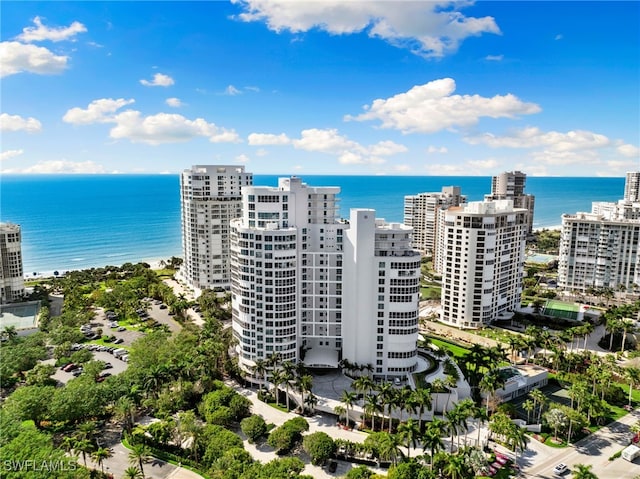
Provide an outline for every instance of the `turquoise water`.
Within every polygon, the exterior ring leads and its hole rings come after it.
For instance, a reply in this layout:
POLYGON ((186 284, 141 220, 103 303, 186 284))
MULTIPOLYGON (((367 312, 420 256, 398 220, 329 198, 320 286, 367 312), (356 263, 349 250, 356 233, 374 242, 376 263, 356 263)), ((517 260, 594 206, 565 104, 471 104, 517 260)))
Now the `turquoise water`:
MULTIPOLYGON (((179 175, 1 175, 0 180, 0 221, 21 224, 23 234, 23 258, 25 274, 70 270, 181 256, 179 175)), ((397 222, 402 222, 404 196, 425 192, 440 191, 443 186, 460 186, 471 202, 481 200, 491 189, 491 177, 303 176, 305 182, 313 186, 340 186, 342 190, 340 197, 341 217, 348 217, 350 207, 375 208, 378 217, 397 222)), ((591 210, 591 201, 616 201, 623 196, 624 178, 554 178, 531 177, 527 179, 527 192, 536 196, 534 227, 553 227, 561 224, 561 214, 591 210)), ((277 175, 254 175, 254 185, 277 186, 277 175)))

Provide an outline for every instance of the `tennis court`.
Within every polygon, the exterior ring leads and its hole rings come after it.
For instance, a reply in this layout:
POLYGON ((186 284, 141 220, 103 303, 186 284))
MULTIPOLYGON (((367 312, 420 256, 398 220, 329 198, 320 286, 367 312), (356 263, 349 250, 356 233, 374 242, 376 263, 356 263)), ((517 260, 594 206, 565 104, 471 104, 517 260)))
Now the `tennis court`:
POLYGON ((546 303, 542 310, 543 315, 551 316, 559 318, 576 320, 578 318, 578 314, 580 310, 580 306, 576 304, 572 303, 568 303, 556 300, 549 299, 546 303))

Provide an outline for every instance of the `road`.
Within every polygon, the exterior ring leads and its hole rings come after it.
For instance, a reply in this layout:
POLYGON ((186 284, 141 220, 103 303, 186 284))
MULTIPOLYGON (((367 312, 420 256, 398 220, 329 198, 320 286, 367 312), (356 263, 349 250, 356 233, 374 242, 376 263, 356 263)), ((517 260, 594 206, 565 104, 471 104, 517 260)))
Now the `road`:
POLYGON ((640 475, 640 459, 633 463, 620 458, 609 462, 609 458, 626 447, 632 436, 630 426, 640 420, 640 411, 636 410, 578 442, 570 448, 556 449, 531 443, 519 461, 524 477, 552 479, 554 477, 552 471, 559 462, 568 465, 571 471, 576 464, 592 465, 595 475, 601 479, 615 478, 620 479, 632 479, 640 475), (540 450, 541 446, 544 450, 540 450))

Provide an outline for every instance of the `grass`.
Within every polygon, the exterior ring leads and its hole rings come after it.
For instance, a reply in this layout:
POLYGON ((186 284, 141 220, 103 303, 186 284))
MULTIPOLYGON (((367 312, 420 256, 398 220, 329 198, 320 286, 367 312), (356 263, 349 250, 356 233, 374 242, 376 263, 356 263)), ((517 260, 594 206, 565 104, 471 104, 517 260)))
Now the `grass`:
POLYGON ((455 344, 436 338, 430 337, 430 342, 439 348, 449 351, 454 357, 461 358, 465 356, 469 353, 469 350, 455 344))
POLYGON ((421 300, 431 300, 440 299, 441 295, 441 288, 437 287, 426 286, 428 287, 420 287, 421 296, 421 300))

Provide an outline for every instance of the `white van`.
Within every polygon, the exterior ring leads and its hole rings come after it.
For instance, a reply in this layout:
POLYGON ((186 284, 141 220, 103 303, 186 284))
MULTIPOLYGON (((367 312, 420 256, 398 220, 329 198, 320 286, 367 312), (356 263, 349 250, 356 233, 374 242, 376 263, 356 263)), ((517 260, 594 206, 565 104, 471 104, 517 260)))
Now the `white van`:
POLYGON ((624 459, 630 462, 633 462, 636 458, 640 457, 640 447, 637 446, 632 444, 633 445, 630 445, 622 451, 621 456, 624 459))
POLYGON ((113 356, 117 358, 121 358, 123 356, 128 354, 128 352, 127 350, 123 348, 120 348, 113 351, 113 356))

